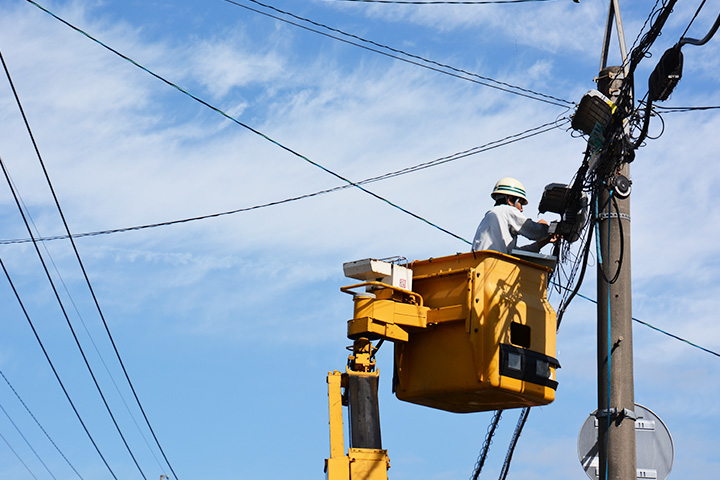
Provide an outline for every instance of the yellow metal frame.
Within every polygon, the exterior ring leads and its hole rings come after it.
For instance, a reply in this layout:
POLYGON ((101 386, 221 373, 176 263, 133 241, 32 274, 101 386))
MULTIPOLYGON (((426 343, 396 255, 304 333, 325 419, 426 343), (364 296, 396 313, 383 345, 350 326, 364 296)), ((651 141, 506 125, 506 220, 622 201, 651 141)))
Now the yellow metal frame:
POLYGON ((343 426, 342 393, 342 373, 335 371, 327 374, 329 406, 330 451, 330 458, 325 460, 325 467, 326 479, 331 480, 350 479, 349 458, 345 454, 343 426))
POLYGON ((428 308, 424 306, 424 300, 420 294, 384 283, 375 281, 371 281, 340 288, 342 292, 352 294, 354 299, 354 316, 348 323, 348 338, 355 339, 363 337, 371 339, 387 339, 395 341, 407 341, 409 337, 409 331, 413 329, 426 329, 428 308), (376 287, 370 294, 351 291, 361 287, 376 287))
POLYGON ((413 302, 423 306, 423 298, 418 293, 395 286, 377 281, 369 281, 358 284, 342 287, 339 289, 343 292, 355 296, 359 293, 351 291, 353 289, 370 286, 379 287, 382 289, 386 289, 409 296, 413 302))
POLYGON ((349 448, 345 455, 343 416, 343 399, 342 388, 347 385, 347 378, 348 374, 377 375, 377 372, 367 373, 348 372, 344 373, 333 371, 327 375, 329 407, 330 450, 330 458, 325 459, 325 471, 327 480, 388 480, 387 471, 390 467, 387 450, 381 449, 349 448))

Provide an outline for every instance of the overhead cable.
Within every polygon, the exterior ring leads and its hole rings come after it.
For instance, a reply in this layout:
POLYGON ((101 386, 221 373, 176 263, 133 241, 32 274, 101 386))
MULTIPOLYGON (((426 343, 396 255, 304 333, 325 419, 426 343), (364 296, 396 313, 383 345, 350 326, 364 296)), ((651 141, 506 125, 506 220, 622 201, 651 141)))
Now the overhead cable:
MULTIPOLYGON (((170 469, 177 478, 157 438, 133 385, 110 330, 80 255, 71 233, 66 219, 60 204, 33 133, 21 102, 16 90, 9 71, 1 52, 0 58, 10 86, 32 143, 57 209, 76 258, 81 269, 84 279, 105 329, 119 363, 145 421, 155 440, 157 445, 170 469)), ((128 450, 135 461, 135 458, 128 446, 128 450)), ((124 437, 118 428, 120 434, 124 441, 124 437)))
POLYGON ((681 36, 681 40, 686 35, 689 30, 704 6, 706 2, 706 0, 702 0, 695 13, 691 19, 688 25, 681 36))
POLYGON ((591 242, 592 236, 594 229, 592 228, 588 228, 585 243, 581 249, 582 255, 579 260, 581 266, 580 270, 580 274, 573 290, 567 289, 571 293, 566 297, 564 297, 559 306, 558 309, 556 321, 556 329, 559 329, 565 312, 567 308, 577 294, 583 282, 587 267, 591 242))
POLYGON ((719 14, 714 23, 708 33, 701 39, 697 39, 685 37, 684 34, 678 43, 681 46, 688 44, 699 46, 705 45, 716 33, 720 25, 720 16, 719 14))
POLYGON ((33 420, 56 450, 75 473, 81 480, 83 478, 66 456, 59 448, 55 442, 40 423, 8 379, 0 369, 0 374, 8 386, 33 420))
MULTIPOLYGON (((720 353, 701 346, 686 339, 666 331, 649 323, 632 316, 632 320, 640 324, 648 327, 658 332, 680 341, 705 352, 715 356, 720 357, 720 353)), ((576 293, 577 296, 586 300, 597 305, 597 300, 591 298, 580 293, 576 293)), ((556 286, 563 289, 569 290, 569 288, 558 284, 554 282, 549 282, 556 286)))
POLYGON ((720 353, 711 350, 694 343, 688 340, 668 332, 653 325, 633 317, 632 320, 670 337, 685 343, 691 346, 711 354, 715 356, 720 357, 720 353))
POLYGON ((4 407, 0 403, 0 408, 10 422, 29 448, 51 477, 56 480, 55 476, 46 464, 39 455, 35 449, 11 417, 4 407))
POLYGON ((677 107, 667 106, 653 105, 654 109, 663 111, 665 113, 682 113, 694 111, 716 110, 720 109, 720 106, 703 106, 685 107, 681 106, 677 107))
POLYGON ((316 30, 242 4, 234 0, 223 0, 226 2, 245 9, 333 39, 379 54, 440 73, 513 94, 540 101, 557 106, 566 107, 575 105, 573 102, 500 81, 419 56, 414 54, 369 40, 363 38, 306 18, 261 2, 257 0, 245 0, 263 7, 328 30, 390 51, 426 63, 422 63, 394 55, 316 30), (435 65, 438 69, 427 64, 435 65), (452 70, 450 72, 442 69, 452 70))
MULTIPOLYGON (((77 306, 70 291, 67 286, 45 242, 43 242, 43 247, 56 275, 62 285, 65 292, 91 343, 120 398, 152 455, 162 470, 164 469, 157 457, 154 450, 150 446, 135 417, 131 411, 117 383, 93 337, 88 328, 83 316, 77 306)), ((28 216, 29 221, 36 232, 40 232, 21 196, 20 201, 28 216)), ((37 237, 34 241, 41 241, 37 237)), ((63 238, 69 238, 66 234, 63 238)), ((29 243, 33 239, 27 239, 29 243)))
MULTIPOLYGON (((661 33, 663 27, 678 0, 668 0, 668 3, 663 5, 657 16, 654 20, 648 32, 641 39, 638 46, 632 49, 629 57, 629 66, 628 77, 631 78, 633 76, 635 69, 641 60, 645 57, 657 38, 661 33)), ((627 85, 633 82, 626 82, 627 85)))
POLYGON ((443 164, 503 146, 522 140, 556 129, 560 128, 571 121, 567 118, 562 118, 524 131, 520 133, 511 135, 499 140, 494 141, 489 143, 447 156, 379 176, 366 180, 369 181, 378 181, 410 173, 443 164))
POLYGON ((0 437, 5 443, 15 456, 18 460, 25 468, 32 477, 36 480, 38 480, 37 476, 32 472, 28 466, 22 459, 16 451, 4 436, 0 432, 0 437))
MULTIPOLYGON (((643 25, 639 31, 630 49, 631 52, 634 49, 638 42, 641 38, 646 27, 649 22, 654 19, 655 15, 659 12, 658 6, 662 0, 656 0, 654 5, 651 9, 650 13, 646 19, 643 25)), ((629 57, 625 61, 629 61, 629 57)))
POLYGON ((114 473, 85 424, 60 377, 32 321, 4 264, 0 257, 0 265, 26 318, 41 349, 52 370, 54 375, 60 386, 73 411, 81 424, 86 434, 89 439, 108 470, 114 479, 117 480, 117 476, 114 473))
POLYGON ((64 305, 44 259, 35 240, 26 215, 21 206, 17 192, 13 186, 4 162, 0 157, 0 163, 7 182, 27 230, 29 235, 33 240, 33 245, 37 254, 60 309, 73 337, 75 343, 81 355, 87 370, 91 377, 98 393, 126 449, 131 457, 142 477, 147 480, 145 475, 122 432, 93 371, 91 367, 88 359, 71 322, 66 309, 64 305))
MULTIPOLYGON (((501 147, 559 128, 569 122, 565 117, 524 131, 516 134, 509 135, 501 139, 492 141, 482 145, 433 160, 377 176, 372 177, 356 182, 359 186, 392 178, 454 161, 501 147)), ((235 214, 284 204, 352 188, 352 185, 346 184, 339 186, 285 199, 243 208, 222 212, 187 218, 137 226, 109 229, 84 233, 72 234, 73 238, 89 237, 163 227, 235 214)), ((29 243, 33 241, 29 238, 0 240, 0 245, 29 243)), ((68 234, 35 238, 36 241, 44 242, 64 239, 68 238, 68 234)))
MULTIPOLYGON (((715 34, 720 26, 720 16, 719 14, 709 32, 701 39, 685 37, 690 28, 704 6, 706 0, 702 0, 695 13, 677 43, 665 52, 649 79, 649 88, 642 118, 642 127, 639 136, 630 146, 635 149, 640 148, 648 134, 650 119, 653 113, 653 101, 662 101, 666 100, 682 75, 682 58, 681 48, 687 44, 701 46, 708 42, 715 34), (672 75, 669 74, 672 69, 672 75)), ((650 47, 657 36, 661 34, 661 30, 674 5, 673 0, 660 12, 651 29, 641 43, 641 48, 634 49, 632 53, 631 72, 643 56, 647 55, 650 47)), ((623 90, 627 93, 627 87, 623 84, 623 90)))
POLYGON ((432 0, 424 1, 402 0, 333 0, 340 2, 374 3, 393 4, 429 5, 473 5, 496 4, 530 3, 537 2, 543 2, 554 1, 552 0, 475 0, 477 1, 468 0, 464 1, 460 0, 455 1, 451 0, 432 0))
POLYGON ((244 123, 166 79, 143 66, 121 53, 105 44, 41 6, 32 0, 26 0, 74 30, 80 33, 115 54, 180 92, 237 124, 289 153, 352 186, 398 210, 434 228, 452 236, 466 243, 471 243, 466 239, 434 223, 411 211, 373 192, 318 163, 266 135, 258 130, 244 123))

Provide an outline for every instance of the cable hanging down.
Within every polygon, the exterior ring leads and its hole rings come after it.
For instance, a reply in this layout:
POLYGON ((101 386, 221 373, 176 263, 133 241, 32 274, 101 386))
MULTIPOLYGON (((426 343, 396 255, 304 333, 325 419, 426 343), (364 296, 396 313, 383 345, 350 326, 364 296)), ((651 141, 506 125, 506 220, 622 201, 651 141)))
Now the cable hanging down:
POLYGON ((530 407, 526 407, 522 409, 514 432, 500 473, 499 480, 506 480, 506 479, 517 443, 521 434, 530 412, 530 407))
POLYGON ((484 465, 498 425, 502 417, 503 410, 497 410, 494 415, 488 428, 484 442, 476 463, 475 467, 471 476, 471 480, 478 480, 480 474, 484 465))

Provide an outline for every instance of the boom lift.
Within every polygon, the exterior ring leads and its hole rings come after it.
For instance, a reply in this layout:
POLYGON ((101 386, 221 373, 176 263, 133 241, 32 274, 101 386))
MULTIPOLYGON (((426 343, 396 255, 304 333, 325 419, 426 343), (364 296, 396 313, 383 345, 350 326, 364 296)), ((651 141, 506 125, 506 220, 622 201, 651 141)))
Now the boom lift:
MULTIPOLYGON (((554 268, 554 257, 513 251, 513 256, 491 251, 477 251, 401 264, 398 259, 387 261, 368 259, 343 264, 345 276, 362 281, 340 289, 354 297, 354 316, 348 323, 347 336, 353 343, 345 372, 334 371, 328 374, 330 430, 330 458, 326 459, 325 470, 328 480, 386 480, 389 461, 386 450, 382 449, 377 391, 379 379, 374 357, 380 343, 388 340, 394 343, 393 391, 399 400, 457 413, 466 413, 550 404, 554 400, 557 383, 555 374, 560 365, 556 357, 556 316, 547 299, 548 279, 554 268), (350 439, 346 455, 343 430, 343 406, 348 406, 350 439)), ((543 211, 559 212, 564 218, 550 229, 577 237, 577 223, 584 223, 586 202, 578 207, 577 195, 564 185, 552 184, 545 189, 543 211)))

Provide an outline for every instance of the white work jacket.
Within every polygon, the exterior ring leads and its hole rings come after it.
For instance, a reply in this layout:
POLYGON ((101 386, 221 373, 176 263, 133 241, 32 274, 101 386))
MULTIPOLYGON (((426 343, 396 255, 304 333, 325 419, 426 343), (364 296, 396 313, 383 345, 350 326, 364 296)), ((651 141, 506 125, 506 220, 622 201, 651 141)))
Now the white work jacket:
POLYGON ((509 205, 497 205, 487 212, 477 229, 472 248, 474 251, 483 250, 492 250, 508 254, 514 249, 539 252, 541 246, 537 241, 517 248, 517 237, 520 235, 532 240, 542 240, 548 237, 548 225, 542 224, 527 218, 516 207, 509 205))

